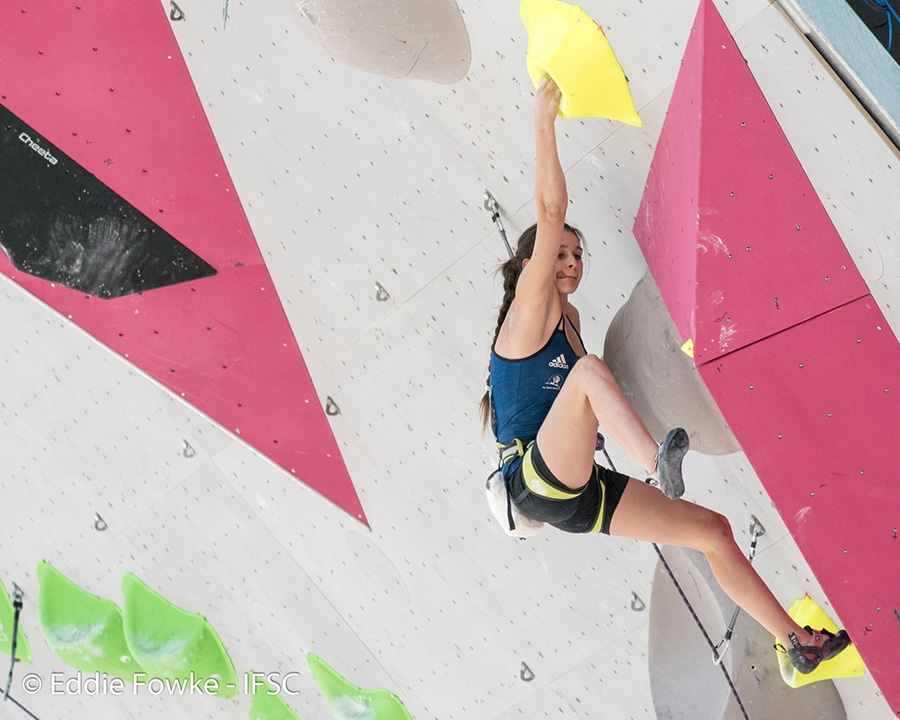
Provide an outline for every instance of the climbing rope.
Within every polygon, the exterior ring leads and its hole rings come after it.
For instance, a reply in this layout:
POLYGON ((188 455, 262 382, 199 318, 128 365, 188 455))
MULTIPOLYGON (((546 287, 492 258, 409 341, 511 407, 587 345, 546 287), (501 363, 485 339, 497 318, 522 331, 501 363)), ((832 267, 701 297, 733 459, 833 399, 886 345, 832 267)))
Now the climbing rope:
POLYGON ((14 584, 13 603, 14 613, 13 628, 11 644, 11 652, 10 667, 3 697, 4 701, 8 699, 13 678, 14 669, 16 660, 17 641, 20 613, 23 606, 23 594, 19 587, 14 584))
POLYGON ((16 660, 17 643, 19 627, 19 619, 21 611, 23 607, 23 594, 20 588, 14 583, 13 603, 14 611, 13 630, 12 634, 10 667, 6 685, 2 698, 3 701, 11 701, 28 715, 36 720, 40 719, 13 698, 10 694, 16 660))
POLYGON ((8 695, 6 698, 17 706, 30 717, 36 720, 41 720, 21 704, 17 701, 13 697, 8 695))
MULTIPOLYGON (((890 3, 889 0, 865 0, 869 6, 876 10, 883 11, 886 17, 886 23, 888 27, 888 40, 886 48, 891 53, 893 41, 893 23, 895 20, 900 24, 900 16, 890 3)), ((882 25, 878 27, 884 27, 882 25)))
MULTIPOLYGON (((712 652, 714 662, 720 668, 744 719, 750 720, 736 688, 724 664, 717 662, 719 658, 717 648, 711 639, 689 600, 683 591, 680 584, 673 573, 659 547, 656 543, 652 543, 659 559, 706 641, 712 652)), ((597 449, 602 451, 611 469, 617 471, 605 447, 605 442, 602 435, 598 433, 597 449)))
MULTIPOLYGON (((719 657, 716 648, 700 620, 673 573, 660 549, 656 543, 652 544, 662 564, 701 632, 704 638, 712 651, 714 659, 719 657)), ((716 663, 721 670, 744 719, 749 720, 749 717, 745 709, 738 692, 724 664, 725 663, 716 663)))

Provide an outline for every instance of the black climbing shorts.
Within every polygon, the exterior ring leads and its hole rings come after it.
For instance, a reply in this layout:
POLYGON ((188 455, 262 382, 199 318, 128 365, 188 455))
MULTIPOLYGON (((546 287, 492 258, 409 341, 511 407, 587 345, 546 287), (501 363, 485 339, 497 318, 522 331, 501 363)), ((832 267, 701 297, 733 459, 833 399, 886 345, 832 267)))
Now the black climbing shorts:
POLYGON ((550 472, 541 456, 535 441, 531 441, 525 450, 520 462, 507 479, 508 492, 519 510, 529 517, 570 533, 591 533, 598 532, 608 534, 612 516, 629 480, 627 476, 594 463, 590 478, 584 486, 576 490, 566 487, 550 472))

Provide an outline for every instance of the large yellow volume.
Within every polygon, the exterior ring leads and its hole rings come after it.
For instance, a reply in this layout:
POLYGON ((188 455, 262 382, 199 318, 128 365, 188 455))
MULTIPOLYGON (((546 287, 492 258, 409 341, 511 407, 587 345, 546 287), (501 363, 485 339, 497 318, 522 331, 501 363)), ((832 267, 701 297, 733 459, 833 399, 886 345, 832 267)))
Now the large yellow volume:
MULTIPOLYGON (((865 674, 865 666, 855 646, 851 645, 830 660, 822 662, 813 672, 805 675, 797 672, 790 662, 786 652, 777 651, 778 660, 782 678, 790 687, 797 688, 810 683, 835 678, 859 676, 865 674)), ((824 629, 834 633, 838 630, 836 625, 815 601, 806 594, 802 599, 795 601, 788 611, 789 616, 800 626, 809 626, 815 629, 824 629)), ((777 644, 787 647, 781 639, 776 639, 777 644)))
POLYGON ((566 118, 592 116, 609 118, 642 127, 642 122, 634 105, 625 76, 601 28, 580 7, 557 0, 521 0, 520 15, 529 35, 529 44, 526 58, 528 72, 536 88, 545 74, 549 74, 559 87, 562 93, 559 114, 566 118))

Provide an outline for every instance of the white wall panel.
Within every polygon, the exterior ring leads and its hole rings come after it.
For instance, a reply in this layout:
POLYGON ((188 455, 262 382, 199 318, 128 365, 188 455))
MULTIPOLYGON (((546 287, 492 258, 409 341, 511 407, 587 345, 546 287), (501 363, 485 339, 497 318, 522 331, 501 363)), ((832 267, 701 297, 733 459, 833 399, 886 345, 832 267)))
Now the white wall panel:
MULTIPOLYGON (((300 671, 302 696, 286 698, 304 719, 330 716, 305 667, 305 652, 314 651, 356 684, 396 691, 417 719, 654 718, 647 666, 648 613, 631 610, 632 592, 649 603, 656 559, 651 547, 630 541, 546 532, 531 542, 506 539, 486 508, 481 487, 496 458, 478 429, 477 411, 500 292, 493 271, 506 253, 481 199, 486 188, 498 199, 510 242, 533 220, 532 92, 523 62, 527 42, 516 3, 461 3, 474 55, 467 79, 450 86, 375 77, 332 60, 309 41, 282 1, 233 2, 223 30, 220 2, 180 1, 186 20, 171 23, 323 403, 330 395, 341 409, 330 421, 371 525, 370 531, 0 277, 0 456, 0 570, 8 588, 14 579, 26 590, 25 628, 35 652, 35 670, 64 669, 41 639, 36 616, 35 562, 43 556, 86 588, 121 603, 118 581, 130 569, 174 603, 206 615, 220 633, 239 670, 300 671), (109 524, 102 534, 92 528, 95 511, 109 524), (391 295, 384 303, 375 298, 375 281, 391 295), (535 674, 529 683, 519 677, 523 661, 535 674)), ((591 261, 579 304, 588 348, 600 354, 607 324, 646 270, 631 229, 697 2, 587 1, 581 4, 602 25, 626 71, 645 126, 639 129, 597 119, 559 121, 560 151, 569 182, 572 219, 587 235, 591 261)), ((717 3, 818 192, 890 321, 899 327, 896 175, 900 159, 770 0, 717 3)), ((767 527, 755 564, 785 605, 807 592, 828 604, 745 458, 739 455, 717 458, 688 456, 688 498, 726 512, 742 547, 748 546, 751 512, 767 527)), ((40 717, 245 717, 249 700, 37 697, 32 702, 40 717)), ((870 678, 838 683, 851 720, 891 717, 870 678)), ((614 442, 609 449, 620 470, 641 473, 614 442)))

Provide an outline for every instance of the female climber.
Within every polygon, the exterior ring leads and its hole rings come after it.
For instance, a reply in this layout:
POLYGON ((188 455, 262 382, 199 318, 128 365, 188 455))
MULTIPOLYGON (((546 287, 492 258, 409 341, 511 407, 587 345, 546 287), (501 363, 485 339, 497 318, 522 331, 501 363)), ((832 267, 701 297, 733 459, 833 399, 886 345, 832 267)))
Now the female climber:
POLYGON ((734 601, 776 637, 790 639, 789 658, 800 673, 808 673, 851 643, 844 630, 834 634, 797 625, 786 613, 735 542, 728 520, 722 515, 679 498, 684 489, 681 474, 682 459, 689 446, 684 429, 673 429, 658 446, 599 356, 587 354, 581 340, 579 314, 568 299, 582 280, 584 243, 580 232, 564 222, 568 200, 565 177, 558 158, 555 127, 561 92, 551 78, 545 77, 537 89, 534 108, 536 147, 536 224, 521 234, 514 256, 501 267, 505 293, 497 323, 490 361, 489 388, 481 405, 484 422, 490 422, 501 451, 502 472, 508 495, 521 514, 572 533, 597 532, 696 549, 704 553, 720 585, 734 601), (659 488, 596 465, 594 461, 598 425, 646 468, 659 488))

